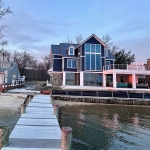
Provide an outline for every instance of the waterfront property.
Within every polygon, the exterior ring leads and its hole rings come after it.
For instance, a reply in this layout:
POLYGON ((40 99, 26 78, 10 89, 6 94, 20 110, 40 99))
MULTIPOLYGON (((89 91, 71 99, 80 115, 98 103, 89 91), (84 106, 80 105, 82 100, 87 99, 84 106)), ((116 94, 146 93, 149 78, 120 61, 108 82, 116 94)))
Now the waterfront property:
POLYGON ((90 36, 80 44, 62 43, 58 45, 51 45, 50 58, 52 63, 52 67, 47 71, 50 76, 51 84, 55 86, 75 86, 73 85, 80 86, 98 86, 96 87, 102 86, 104 87, 109 86, 114 88, 118 87, 135 88, 148 88, 149 86, 146 81, 147 76, 150 75, 150 67, 146 67, 143 63, 138 64, 134 64, 128 65, 129 64, 118 65, 114 64, 115 59, 108 49, 105 43, 94 34, 90 36))

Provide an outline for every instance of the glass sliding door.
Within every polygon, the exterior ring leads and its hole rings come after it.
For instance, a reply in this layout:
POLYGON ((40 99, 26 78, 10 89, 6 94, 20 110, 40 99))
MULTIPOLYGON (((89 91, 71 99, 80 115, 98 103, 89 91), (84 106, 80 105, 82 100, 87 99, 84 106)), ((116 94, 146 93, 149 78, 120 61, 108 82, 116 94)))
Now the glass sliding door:
POLYGON ((84 73, 84 86, 102 86, 102 74, 94 73, 84 73))

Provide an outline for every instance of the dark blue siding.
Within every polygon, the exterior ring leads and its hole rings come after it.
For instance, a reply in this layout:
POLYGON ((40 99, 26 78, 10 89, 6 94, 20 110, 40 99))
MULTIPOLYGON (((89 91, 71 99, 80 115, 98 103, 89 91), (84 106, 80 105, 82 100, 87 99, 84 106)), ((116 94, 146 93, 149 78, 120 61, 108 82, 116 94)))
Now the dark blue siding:
POLYGON ((98 41, 93 37, 90 38, 90 39, 85 42, 86 43, 99 44, 101 43, 98 41))
POLYGON ((113 61, 111 59, 110 62, 111 66, 113 63, 113 61))
POLYGON ((62 59, 53 59, 53 71, 62 71, 62 59))
POLYGON ((82 46, 82 56, 85 56, 84 49, 84 43, 82 46))
POLYGON ((60 58, 61 60, 62 56, 56 55, 55 55, 54 54, 54 58, 60 58))
POLYGON ((105 57, 104 47, 105 46, 101 45, 101 57, 105 57))
POLYGON ((67 58, 65 58, 64 61, 64 71, 66 71, 77 72, 77 69, 71 68, 67 68, 67 58))

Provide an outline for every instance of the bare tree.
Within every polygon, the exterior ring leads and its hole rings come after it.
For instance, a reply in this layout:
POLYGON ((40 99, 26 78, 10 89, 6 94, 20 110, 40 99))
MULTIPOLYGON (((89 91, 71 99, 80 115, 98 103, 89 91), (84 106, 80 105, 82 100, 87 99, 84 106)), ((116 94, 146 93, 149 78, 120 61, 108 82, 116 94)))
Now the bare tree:
POLYGON ((73 44, 73 42, 68 36, 66 41, 63 41, 63 43, 69 43, 73 44))
MULTIPOLYGON (((3 47, 7 45, 7 40, 3 39, 4 37, 4 33, 3 35, 4 29, 7 27, 5 25, 1 25, 0 28, 0 53, 3 60, 4 62, 4 59, 6 52, 3 48, 5 48, 3 47)), ((4 8, 4 3, 3 5, 2 0, 0 0, 0 20, 2 20, 5 15, 8 14, 12 13, 11 9, 9 8, 11 7, 8 7, 4 8)))
POLYGON ((82 34, 81 34, 77 36, 76 37, 76 43, 79 44, 83 41, 82 34))
POLYGON ((109 34, 107 34, 102 37, 102 41, 107 45, 108 49, 111 49, 111 47, 113 43, 111 40, 112 40, 112 39, 109 34))
POLYGON ((44 55, 46 56, 42 57, 44 62, 43 62, 46 70, 47 70, 51 67, 50 56, 51 55, 44 55))
POLYGON ((2 60, 2 61, 6 61, 10 62, 11 57, 11 53, 6 51, 7 50, 3 50, 2 48, 0 55, 0 56, 2 60))
POLYGON ((12 57, 13 61, 18 63, 18 67, 21 69, 25 69, 26 67, 30 67, 34 64, 35 65, 37 61, 36 62, 35 58, 25 51, 23 52, 19 52, 15 51, 12 57))

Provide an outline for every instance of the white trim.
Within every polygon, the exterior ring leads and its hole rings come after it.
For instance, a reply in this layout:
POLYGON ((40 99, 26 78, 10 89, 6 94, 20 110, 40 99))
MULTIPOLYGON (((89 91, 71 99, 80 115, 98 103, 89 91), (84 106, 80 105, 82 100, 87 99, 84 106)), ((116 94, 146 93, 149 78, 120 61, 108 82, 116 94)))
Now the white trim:
POLYGON ((61 57, 64 58, 69 58, 74 59, 78 59, 78 57, 61 57))
MULTIPOLYGON (((76 66, 77 67, 72 67, 72 60, 75 60, 76 62, 76 59, 71 59, 67 59, 67 68, 77 69, 76 68, 78 67, 76 66), (71 62, 71 67, 68 67, 68 61, 70 60, 71 62)), ((74 63, 77 65, 76 63, 78 62, 74 63)))
POLYGON ((70 47, 66 50, 68 50, 68 55, 74 55, 75 49, 75 47, 71 45, 72 46, 68 46, 70 47), (70 50, 72 47, 73 51, 73 54, 70 54, 70 50))

